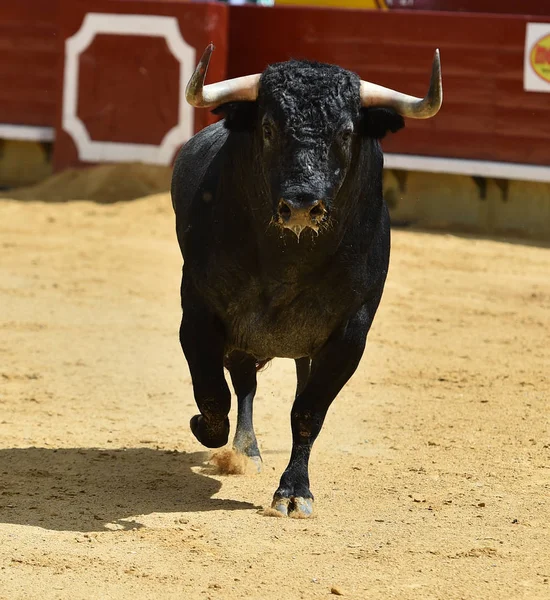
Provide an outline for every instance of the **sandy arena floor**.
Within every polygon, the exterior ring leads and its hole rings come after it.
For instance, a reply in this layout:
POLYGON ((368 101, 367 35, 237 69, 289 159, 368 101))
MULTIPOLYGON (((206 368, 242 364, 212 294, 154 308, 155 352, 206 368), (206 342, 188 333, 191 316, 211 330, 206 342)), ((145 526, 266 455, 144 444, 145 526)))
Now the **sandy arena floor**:
POLYGON ((210 454, 193 439, 187 423, 195 411, 188 371, 178 344, 180 262, 169 195, 162 194, 131 202, 106 205, 89 202, 48 203, 0 200, 0 599, 279 600, 330 598, 339 593, 349 599, 550 599, 550 248, 442 234, 395 231, 389 282, 361 366, 332 407, 313 454, 311 472, 318 516, 310 521, 268 518, 260 513, 269 503, 290 451, 289 413, 295 381, 292 362, 277 360, 261 375, 255 419, 266 468, 259 476, 219 476, 207 464, 210 454))

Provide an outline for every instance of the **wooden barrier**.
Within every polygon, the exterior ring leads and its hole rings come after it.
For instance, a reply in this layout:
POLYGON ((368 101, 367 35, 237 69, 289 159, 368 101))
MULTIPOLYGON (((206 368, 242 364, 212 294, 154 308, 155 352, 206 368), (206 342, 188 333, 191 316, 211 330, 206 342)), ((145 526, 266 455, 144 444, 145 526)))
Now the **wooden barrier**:
MULTIPOLYGON (((403 169, 549 181, 550 95, 523 90, 524 48, 528 16, 405 10, 376 11, 291 7, 227 6, 221 3, 193 3, 177 0, 36 0, 0 4, 0 138, 52 140, 55 132, 54 159, 56 170, 72 165, 110 161, 142 161, 169 165, 178 146, 193 133, 215 119, 207 110, 192 111, 183 100, 183 88, 201 51, 212 40, 216 46, 208 81, 262 71, 268 63, 295 57, 336 63, 359 73, 362 77, 418 96, 426 92, 434 48, 441 48, 444 88, 443 108, 435 119, 423 121, 408 120, 406 130, 384 141, 388 166, 403 169)), ((550 24, 550 17, 538 16, 535 21, 550 24)), ((450 0, 433 0, 439 6, 451 5, 450 0)), ((504 0, 499 7, 512 7, 514 0, 504 0)), ((475 0, 453 0, 453 5, 471 3, 475 0)), ((431 0, 414 0, 418 6, 431 0)), ((483 8, 485 0, 474 3, 483 8)))
POLYGON ((60 58, 59 45, 57 37, 57 23, 58 5, 57 0, 45 2, 38 0, 18 0, 14 2, 7 1, 0 4, 0 138, 17 139, 52 140, 54 136, 54 126, 56 117, 58 84, 58 66, 60 58))
POLYGON ((83 163, 140 161, 155 164, 170 165, 178 148, 197 131, 213 121, 214 117, 207 111, 194 111, 184 100, 185 87, 204 48, 211 40, 215 43, 220 60, 212 65, 211 76, 217 79, 226 77, 225 61, 227 50, 227 6, 215 3, 193 4, 172 0, 60 0, 58 35, 64 48, 58 79, 64 83, 59 88, 54 165, 56 169, 83 163))
POLYGON ((215 2, 197 4, 179 0, 20 0, 0 4, 0 139, 54 141, 53 159, 56 170, 80 164, 116 161, 140 161, 159 164, 170 164, 179 146, 194 133, 216 119, 207 111, 194 111, 185 103, 183 91, 201 53, 209 42, 215 42, 218 60, 211 66, 211 77, 220 79, 226 76, 228 6, 215 2))

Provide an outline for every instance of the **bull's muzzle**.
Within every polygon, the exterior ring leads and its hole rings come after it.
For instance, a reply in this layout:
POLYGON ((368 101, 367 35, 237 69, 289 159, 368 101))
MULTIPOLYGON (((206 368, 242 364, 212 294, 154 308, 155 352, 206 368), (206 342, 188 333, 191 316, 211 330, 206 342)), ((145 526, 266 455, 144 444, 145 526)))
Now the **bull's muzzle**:
POLYGON ((309 227, 314 231, 318 232, 321 225, 326 218, 327 212, 325 205, 323 201, 312 196, 303 194, 293 198, 281 198, 278 205, 278 223, 284 228, 292 230, 299 239, 303 230, 309 227))

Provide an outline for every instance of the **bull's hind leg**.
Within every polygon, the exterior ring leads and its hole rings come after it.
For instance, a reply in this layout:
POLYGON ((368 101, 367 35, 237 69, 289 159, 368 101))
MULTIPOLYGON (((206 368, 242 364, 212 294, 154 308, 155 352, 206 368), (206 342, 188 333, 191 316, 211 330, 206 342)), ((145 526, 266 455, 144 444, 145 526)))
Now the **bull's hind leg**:
POLYGON ((257 387, 256 372, 256 360, 251 356, 242 352, 234 351, 226 358, 226 366, 229 371, 238 401, 238 411, 236 431, 232 447, 238 452, 247 456, 256 464, 258 472, 261 471, 262 461, 253 426, 253 402, 257 387))
POLYGON ((367 307, 363 307, 340 331, 334 333, 328 342, 314 358, 311 365, 311 373, 303 390, 299 392, 292 407, 291 422, 293 441, 291 456, 288 466, 281 478, 279 487, 274 495, 272 508, 285 516, 308 517, 313 513, 313 496, 309 487, 308 463, 312 446, 322 427, 328 408, 341 389, 356 370, 364 350, 367 333, 374 315, 374 310, 370 315, 367 307))
POLYGON ((225 341, 221 325, 214 316, 195 302, 183 302, 184 313, 180 328, 180 340, 191 374, 195 399, 200 413, 191 418, 190 425, 192 432, 200 443, 209 448, 219 448, 227 443, 230 429, 228 415, 230 409, 231 395, 224 376, 223 365, 225 341))

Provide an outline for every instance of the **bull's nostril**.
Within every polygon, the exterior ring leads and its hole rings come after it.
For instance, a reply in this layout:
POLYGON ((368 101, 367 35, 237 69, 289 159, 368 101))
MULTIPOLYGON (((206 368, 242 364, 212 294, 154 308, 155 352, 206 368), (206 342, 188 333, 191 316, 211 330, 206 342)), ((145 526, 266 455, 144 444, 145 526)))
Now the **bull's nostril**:
POLYGON ((291 215, 291 208, 282 200, 281 199, 278 209, 279 215, 283 221, 287 222, 290 219, 291 215))
POLYGON ((309 213, 312 218, 316 219, 321 217, 325 215, 325 210, 321 202, 312 208, 309 213))

